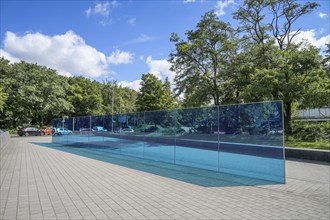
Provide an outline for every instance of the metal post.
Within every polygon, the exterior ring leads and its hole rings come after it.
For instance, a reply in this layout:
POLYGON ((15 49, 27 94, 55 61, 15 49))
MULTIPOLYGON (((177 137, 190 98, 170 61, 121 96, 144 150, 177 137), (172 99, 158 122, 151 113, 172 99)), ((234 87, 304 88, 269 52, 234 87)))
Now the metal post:
POLYGON ((89 116, 90 122, 90 130, 88 132, 88 142, 90 142, 90 138, 91 134, 90 135, 91 130, 92 120, 92 116, 89 116))
POLYGON ((220 124, 219 123, 220 119, 219 116, 220 118, 219 109, 219 105, 217 108, 217 114, 218 112, 217 117, 217 123, 218 131, 217 129, 218 135, 217 133, 218 137, 218 171, 220 174, 220 127, 219 129, 220 124))
MULTIPOLYGON (((143 133, 143 159, 145 159, 145 149, 146 145, 145 147, 146 144, 145 137, 146 139, 145 134, 146 136, 145 130, 144 128, 143 133)), ((143 125, 145 128, 145 112, 143 112, 143 125)))
MULTIPOLYGON (((121 114, 121 100, 122 102, 121 97, 121 92, 119 96, 119 100, 120 104, 119 102, 120 112, 120 116, 121 114)), ((120 90, 119 89, 119 91, 120 91, 120 90)))
POLYGON ((112 122, 111 120, 112 130, 112 134, 114 132, 113 129, 113 116, 114 112, 113 114, 114 106, 114 88, 113 86, 112 93, 112 117, 111 118, 112 122))
POLYGON ((74 128, 75 118, 73 116, 72 121, 72 130, 74 133, 74 128))
MULTIPOLYGON (((284 132, 282 134, 282 139, 283 155, 283 159, 284 175, 284 182, 283 182, 285 185, 286 181, 286 163, 285 148, 285 141, 284 143, 285 139, 284 141, 285 136, 283 135, 285 135, 284 132)), ((282 113, 282 130, 283 132, 284 130, 284 116, 283 105, 283 101, 281 101, 282 109, 281 107, 282 113)))

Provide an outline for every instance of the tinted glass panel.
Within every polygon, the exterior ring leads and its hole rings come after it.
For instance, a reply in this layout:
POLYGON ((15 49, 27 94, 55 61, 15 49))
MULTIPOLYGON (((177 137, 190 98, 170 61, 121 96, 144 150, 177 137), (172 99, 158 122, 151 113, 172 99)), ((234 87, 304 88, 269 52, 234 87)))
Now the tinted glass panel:
POLYGON ((72 146, 77 150, 92 152, 99 154, 105 157, 111 153, 124 156, 141 158, 173 164, 173 166, 181 166, 205 169, 221 173, 228 178, 233 178, 239 176, 250 178, 248 182, 251 184, 251 179, 285 183, 284 161, 282 102, 269 102, 211 107, 144 112, 98 116, 92 116, 58 119, 53 119, 53 127, 61 130, 62 135, 53 136, 53 143, 58 144, 72 146))

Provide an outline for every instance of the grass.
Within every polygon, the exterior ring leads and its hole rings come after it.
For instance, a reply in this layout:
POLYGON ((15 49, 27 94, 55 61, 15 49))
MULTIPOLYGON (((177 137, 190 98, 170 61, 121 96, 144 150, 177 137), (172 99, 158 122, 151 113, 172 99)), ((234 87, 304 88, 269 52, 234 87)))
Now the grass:
POLYGON ((304 148, 311 149, 315 149, 330 150, 330 142, 328 141, 323 141, 311 142, 307 142, 295 140, 291 138, 287 139, 289 140, 285 140, 285 146, 289 147, 304 148))

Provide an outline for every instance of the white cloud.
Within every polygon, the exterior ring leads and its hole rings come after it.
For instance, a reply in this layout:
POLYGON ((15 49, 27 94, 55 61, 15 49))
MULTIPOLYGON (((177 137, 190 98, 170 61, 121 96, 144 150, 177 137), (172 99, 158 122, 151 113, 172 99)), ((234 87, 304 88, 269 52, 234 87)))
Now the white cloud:
POLYGON ((230 4, 234 4, 235 3, 234 0, 222 0, 218 1, 215 7, 215 13, 217 16, 221 16, 226 14, 225 12, 225 8, 229 6, 230 4))
POLYGON ((114 8, 118 6, 120 4, 115 0, 114 0, 111 2, 111 6, 114 8))
POLYGON ((136 22, 136 18, 135 17, 130 19, 129 18, 128 23, 133 26, 134 26, 136 22))
POLYGON ((93 12, 93 9, 90 7, 86 10, 85 11, 85 12, 88 18, 93 12))
POLYGON ((96 3, 94 7, 89 7, 85 12, 88 17, 92 15, 98 15, 105 16, 105 17, 109 16, 110 10, 110 3, 108 2, 105 2, 101 3, 96 3))
POLYGON ((145 34, 142 34, 141 32, 140 36, 130 42, 135 43, 141 43, 153 40, 153 37, 149 36, 145 34))
POLYGON ((141 87, 140 82, 141 84, 141 80, 136 80, 131 82, 127 81, 121 81, 117 83, 123 87, 127 87, 136 91, 139 91, 140 87, 141 87))
POLYGON ((4 57, 6 59, 10 61, 10 63, 16 63, 21 61, 15 57, 13 57, 13 56, 2 49, 0 49, 0 57, 4 57))
POLYGON ((103 26, 106 26, 112 24, 113 22, 114 21, 110 18, 104 17, 106 18, 104 18, 98 22, 103 26))
POLYGON ((320 18, 324 18, 328 16, 327 15, 326 13, 319 12, 318 14, 320 18))
POLYGON ((320 48, 325 48, 327 43, 328 45, 330 41, 330 34, 327 35, 320 38, 314 42, 312 44, 317 47, 320 48))
POLYGON ((123 47, 123 45, 127 45, 136 44, 143 43, 154 40, 154 37, 141 33, 138 37, 134 39, 129 41, 122 44, 123 47))
POLYGON ((197 0, 185 0, 182 2, 186 4, 187 3, 193 3, 197 0))
POLYGON ((117 65, 120 64, 125 64, 132 63, 133 57, 134 56, 133 54, 129 52, 121 51, 117 49, 116 51, 112 52, 110 56, 107 58, 109 62, 109 63, 117 65))
POLYGON ((110 3, 109 1, 103 2, 96 2, 94 6, 95 7, 90 7, 86 10, 85 11, 86 16, 88 17, 93 16, 97 16, 95 15, 101 16, 101 20, 99 22, 101 25, 106 26, 113 23, 113 21, 111 17, 109 16, 112 9, 113 9, 119 5, 119 3, 115 0, 114 0, 110 3))
POLYGON ((306 40, 310 43, 316 47, 321 48, 321 49, 325 47, 325 44, 330 42, 330 34, 319 38, 320 39, 316 39, 316 32, 313 28, 312 30, 302 31, 300 31, 300 34, 293 38, 293 42, 295 43, 299 43, 305 40, 306 40))
MULTIPOLYGON (((158 78, 164 81, 167 76, 172 85, 175 76, 175 72, 170 71, 170 68, 171 64, 165 59, 155 60, 154 61, 150 55, 146 59, 146 64, 148 65, 149 69, 149 73, 153 74, 154 75, 158 78)), ((124 87, 128 87, 139 92, 141 80, 136 80, 134 81, 122 81, 118 82, 118 84, 124 87)), ((140 59, 143 59, 143 56, 140 56, 140 59)))
POLYGON ((3 44, 4 46, 1 52, 5 57, 14 62, 18 59, 46 66, 57 70, 60 74, 69 76, 72 75, 81 75, 93 78, 112 74, 108 67, 112 64, 130 63, 132 54, 128 52, 120 51, 115 51, 107 58, 105 54, 86 44, 82 37, 76 34, 72 31, 69 31, 61 35, 48 36, 40 33, 30 33, 22 36, 18 36, 12 32, 7 32, 3 44))
POLYGON ((170 82, 172 83, 174 79, 175 75, 175 73, 171 71, 170 70, 171 65, 166 59, 154 60, 153 60, 151 56, 148 56, 146 60, 146 64, 148 65, 149 69, 149 73, 151 73, 153 74, 160 79, 163 80, 167 77, 168 77, 170 82))

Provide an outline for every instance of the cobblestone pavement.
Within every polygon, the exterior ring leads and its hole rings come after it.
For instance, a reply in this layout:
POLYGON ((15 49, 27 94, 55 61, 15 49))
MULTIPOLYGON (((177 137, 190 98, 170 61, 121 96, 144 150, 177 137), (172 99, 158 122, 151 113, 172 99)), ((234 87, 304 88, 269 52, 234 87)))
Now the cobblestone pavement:
POLYGON ((50 137, 16 137, 7 146, 1 149, 1 188, 0 219, 129 219, 330 219, 329 193, 330 169, 329 164, 317 164, 304 161, 286 161, 287 184, 246 186, 205 187, 128 168, 40 146, 30 142, 50 142, 50 137))

